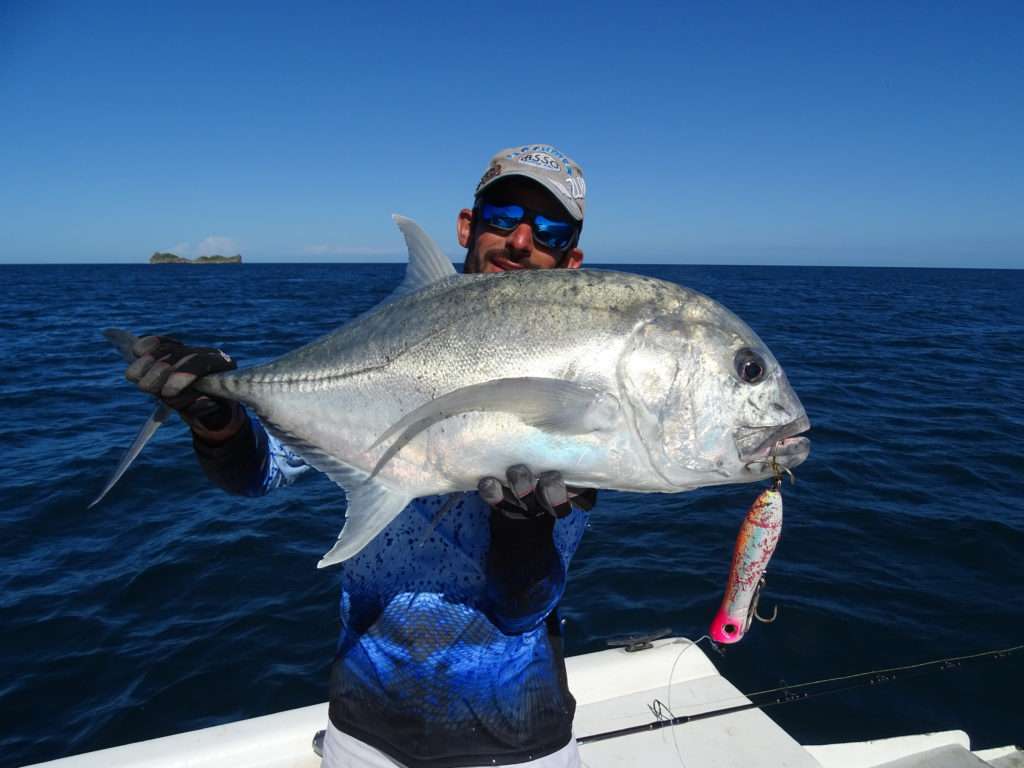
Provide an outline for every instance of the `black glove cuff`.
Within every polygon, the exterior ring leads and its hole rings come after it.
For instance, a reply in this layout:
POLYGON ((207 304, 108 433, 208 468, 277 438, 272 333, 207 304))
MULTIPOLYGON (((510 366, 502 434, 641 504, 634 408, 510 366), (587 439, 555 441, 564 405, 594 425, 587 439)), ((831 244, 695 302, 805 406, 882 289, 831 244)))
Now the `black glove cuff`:
POLYGON ((205 474, 217 485, 230 493, 241 495, 253 495, 259 479, 263 476, 267 460, 267 449, 266 436, 262 429, 257 429, 243 409, 239 408, 243 422, 237 432, 223 442, 209 443, 193 432, 193 445, 198 460, 205 474))
MULTIPOLYGON (((233 457, 241 455, 249 455, 257 449, 257 439, 252 422, 243 408, 239 406, 243 422, 238 431, 226 440, 217 443, 207 441, 193 431, 192 436, 194 449, 202 462, 204 458, 214 462, 222 462, 233 457)), ((234 409, 229 407, 224 409, 228 418, 220 428, 209 426, 205 417, 200 421, 203 427, 209 429, 223 429, 234 414, 234 409)))
POLYGON ((217 432, 226 428, 231 422, 235 415, 236 406, 233 402, 206 396, 202 396, 186 409, 186 415, 189 420, 196 422, 204 429, 210 432, 217 432))

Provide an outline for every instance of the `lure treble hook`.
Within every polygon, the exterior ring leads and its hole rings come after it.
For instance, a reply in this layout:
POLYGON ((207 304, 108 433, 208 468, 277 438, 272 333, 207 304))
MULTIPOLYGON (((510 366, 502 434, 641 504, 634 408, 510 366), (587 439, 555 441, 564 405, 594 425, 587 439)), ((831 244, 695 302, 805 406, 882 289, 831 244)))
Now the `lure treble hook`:
POLYGON ((778 605, 773 605, 771 616, 767 618, 761 615, 758 611, 761 592, 766 583, 766 578, 762 575, 756 588, 751 604, 750 613, 747 622, 747 630, 755 617, 759 622, 769 624, 776 620, 778 613, 778 605))
MULTIPOLYGON (((752 599, 749 613, 744 631, 748 630, 755 617, 759 622, 768 624, 774 622, 778 615, 778 605, 773 605, 771 616, 766 618, 759 613, 758 609, 762 590, 766 583, 766 577, 762 574, 755 589, 752 599)), ((795 476, 790 469, 779 464, 773 452, 770 464, 773 474, 773 482, 774 490, 779 493, 781 499, 781 491, 784 477, 788 477, 791 484, 795 484, 795 476)))

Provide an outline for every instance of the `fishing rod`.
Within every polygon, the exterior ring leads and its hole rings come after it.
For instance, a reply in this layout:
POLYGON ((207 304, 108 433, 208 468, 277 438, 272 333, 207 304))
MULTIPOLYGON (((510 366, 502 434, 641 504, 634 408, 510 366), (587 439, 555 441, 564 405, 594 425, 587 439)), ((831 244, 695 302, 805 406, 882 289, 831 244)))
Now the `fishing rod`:
POLYGON ((747 703, 693 714, 676 716, 657 698, 650 707, 657 720, 648 723, 580 737, 575 740, 580 745, 732 714, 752 709, 760 709, 798 702, 868 686, 879 685, 893 681, 900 677, 913 677, 938 671, 957 669, 966 663, 1002 660, 1024 649, 1024 643, 1012 647, 947 658, 823 679, 804 683, 788 685, 747 694, 747 703))

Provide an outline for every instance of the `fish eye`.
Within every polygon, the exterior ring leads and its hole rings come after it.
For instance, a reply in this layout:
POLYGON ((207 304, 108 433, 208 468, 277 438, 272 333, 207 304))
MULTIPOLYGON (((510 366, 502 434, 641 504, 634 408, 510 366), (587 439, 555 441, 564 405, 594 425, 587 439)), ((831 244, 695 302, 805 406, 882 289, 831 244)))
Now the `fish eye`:
POLYGON ((734 360, 736 372, 740 379, 746 383, 751 384, 756 384, 763 380, 767 372, 767 366, 763 358, 751 349, 747 348, 743 348, 736 353, 734 360))

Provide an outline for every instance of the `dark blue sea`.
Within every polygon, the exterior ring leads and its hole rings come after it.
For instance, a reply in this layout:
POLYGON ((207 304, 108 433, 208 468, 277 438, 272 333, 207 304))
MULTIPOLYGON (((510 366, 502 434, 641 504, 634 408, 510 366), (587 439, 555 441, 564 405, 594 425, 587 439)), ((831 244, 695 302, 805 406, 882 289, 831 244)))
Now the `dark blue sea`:
MULTIPOLYGON (((342 492, 320 475, 263 499, 231 498, 205 482, 180 423, 163 429, 103 504, 85 509, 152 406, 122 378, 124 365, 99 332, 109 326, 173 335, 230 351, 243 365, 267 360, 329 331, 385 296, 401 277, 403 265, 246 265, 238 267, 0 266, 0 448, 0 765, 29 763, 316 703, 326 698, 327 671, 337 637, 337 573, 314 566, 336 536, 345 512, 342 492)), ((761 605, 780 607, 776 623, 755 626, 743 642, 713 662, 744 691, 1019 644, 1024 631, 1024 271, 661 266, 628 269, 685 284, 718 299, 742 316, 776 353, 812 419, 812 453, 786 495, 786 521, 761 605)), ((703 634, 722 596, 736 531, 757 487, 738 486, 678 495, 645 496, 603 492, 572 570, 563 608, 568 653, 600 650, 608 637, 669 627, 692 638, 703 634)), ((976 748, 1024 742, 1024 657, 1016 656, 773 708, 768 713, 804 743, 858 740, 954 728, 967 730, 976 748)))

